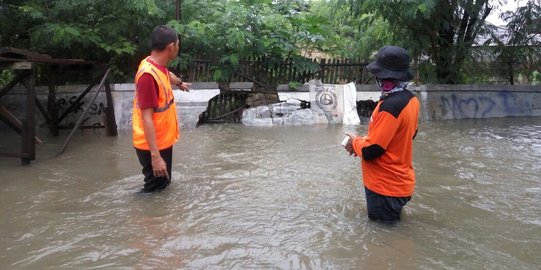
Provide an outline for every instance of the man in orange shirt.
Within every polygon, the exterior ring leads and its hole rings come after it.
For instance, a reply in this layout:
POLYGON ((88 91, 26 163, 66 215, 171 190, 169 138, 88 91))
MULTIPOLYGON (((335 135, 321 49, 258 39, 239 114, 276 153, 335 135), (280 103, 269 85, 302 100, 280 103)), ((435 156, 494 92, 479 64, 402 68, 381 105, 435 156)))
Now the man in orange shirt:
POLYGON ((173 146, 178 140, 180 136, 175 102, 171 84, 178 86, 182 91, 188 91, 189 84, 183 82, 166 68, 167 64, 177 57, 179 49, 179 41, 176 31, 168 26, 160 25, 151 32, 151 55, 141 61, 135 79, 136 91, 134 99, 132 116, 133 142, 139 161, 143 168, 142 171, 145 183, 142 192, 150 192, 162 190, 170 184, 173 146))
POLYGON ((413 141, 417 133, 419 108, 419 102, 415 95, 406 88, 413 76, 409 70, 410 57, 404 49, 393 46, 385 46, 379 50, 375 61, 369 64, 367 68, 376 78, 378 85, 381 89, 382 95, 370 119, 367 136, 363 137, 349 134, 350 140, 345 146, 350 155, 360 156, 362 160, 363 183, 364 183, 367 204, 368 216, 371 220, 390 222, 395 222, 399 220, 403 206, 410 200, 414 191, 415 177, 412 161, 412 153, 413 141))

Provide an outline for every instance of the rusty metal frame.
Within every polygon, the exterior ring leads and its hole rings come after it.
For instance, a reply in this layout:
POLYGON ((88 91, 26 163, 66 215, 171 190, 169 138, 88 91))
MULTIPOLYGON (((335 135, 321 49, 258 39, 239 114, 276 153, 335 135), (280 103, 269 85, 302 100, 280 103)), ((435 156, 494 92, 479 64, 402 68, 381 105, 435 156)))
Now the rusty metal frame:
MULTIPOLYGON (((85 117, 89 110, 89 108, 86 108, 78 120, 76 124, 68 136, 61 148, 58 154, 62 154, 65 150, 69 144, 74 134, 79 128, 83 122, 85 117)), ((90 102, 91 105, 96 99, 100 92, 102 88, 104 88, 109 76, 111 69, 108 69, 105 73, 98 87, 96 92, 92 98, 90 102)), ((110 92, 110 88, 108 88, 108 92, 110 92)), ((109 103, 108 106, 109 108, 109 103)))

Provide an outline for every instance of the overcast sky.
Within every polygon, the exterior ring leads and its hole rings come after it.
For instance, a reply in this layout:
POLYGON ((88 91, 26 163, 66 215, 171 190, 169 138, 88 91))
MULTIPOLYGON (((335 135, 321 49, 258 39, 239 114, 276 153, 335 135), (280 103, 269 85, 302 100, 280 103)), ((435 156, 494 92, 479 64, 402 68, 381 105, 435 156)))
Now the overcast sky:
POLYGON ((508 11, 512 11, 516 10, 518 6, 524 6, 527 1, 528 0, 509 0, 505 1, 508 2, 498 6, 498 2, 503 0, 491 0, 496 6, 497 4, 496 10, 493 10, 489 16, 487 17, 486 21, 498 26, 506 25, 505 24, 505 22, 501 19, 500 18, 500 14, 503 12, 508 11))

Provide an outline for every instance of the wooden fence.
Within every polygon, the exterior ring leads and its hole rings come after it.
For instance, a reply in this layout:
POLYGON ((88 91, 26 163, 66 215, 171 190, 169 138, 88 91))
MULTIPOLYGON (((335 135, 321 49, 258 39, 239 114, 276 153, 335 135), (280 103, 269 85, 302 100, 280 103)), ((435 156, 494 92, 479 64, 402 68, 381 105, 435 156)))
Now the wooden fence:
MULTIPOLYGON (((260 60, 250 60, 240 61, 239 67, 233 75, 230 81, 235 82, 256 82, 280 84, 288 84, 294 82, 305 83, 313 79, 321 79, 323 83, 329 83, 333 84, 351 82, 362 84, 374 82, 373 77, 366 69, 367 63, 357 59, 311 59, 311 64, 315 67, 314 72, 301 71, 297 70, 291 60, 285 60, 279 63, 270 65, 260 60)), ((532 82, 518 80, 519 76, 533 80, 532 69, 524 68, 529 66, 517 63, 513 65, 492 59, 481 59, 476 61, 471 60, 466 62, 462 68, 462 83, 495 84, 527 84, 532 82)), ((218 60, 208 60, 196 58, 191 61, 186 70, 180 70, 187 81, 200 82, 214 81, 214 69, 218 64, 218 60)), ((416 67, 412 65, 412 72, 418 76, 415 81, 422 84, 439 82, 436 77, 434 64, 429 61, 425 61, 416 67)))
MULTIPOLYGON (((292 82, 305 83, 312 79, 320 79, 325 83, 340 83, 347 82, 366 83, 372 78, 366 69, 367 64, 358 60, 344 59, 311 59, 312 63, 316 67, 314 72, 302 71, 297 70, 294 64, 289 60, 282 61, 281 63, 269 65, 257 60, 239 61, 239 67, 233 75, 231 81, 237 82, 262 81, 272 82, 278 84, 288 84, 292 82)), ((201 82, 216 81, 213 77, 215 68, 219 60, 193 59, 189 65, 188 69, 181 71, 186 81, 197 82, 201 82)))

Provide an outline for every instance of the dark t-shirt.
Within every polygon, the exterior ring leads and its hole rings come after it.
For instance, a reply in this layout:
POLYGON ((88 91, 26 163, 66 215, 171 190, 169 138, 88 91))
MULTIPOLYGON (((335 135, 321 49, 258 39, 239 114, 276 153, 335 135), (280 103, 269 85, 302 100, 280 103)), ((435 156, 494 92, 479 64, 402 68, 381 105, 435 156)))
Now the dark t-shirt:
MULTIPOLYGON (((159 97, 159 88, 157 83, 155 79, 150 74, 146 73, 139 78, 137 85, 137 97, 139 108, 142 109, 155 108, 159 106, 158 95, 159 97)), ((170 74, 166 67, 158 64, 149 59, 147 59, 151 64, 166 74, 170 74)))

